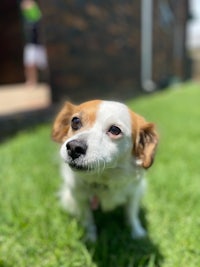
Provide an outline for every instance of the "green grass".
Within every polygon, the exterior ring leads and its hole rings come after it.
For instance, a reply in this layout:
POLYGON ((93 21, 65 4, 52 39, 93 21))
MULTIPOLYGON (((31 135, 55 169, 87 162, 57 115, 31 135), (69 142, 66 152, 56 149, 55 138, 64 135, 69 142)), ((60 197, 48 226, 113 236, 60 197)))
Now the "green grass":
POLYGON ((86 245, 83 241, 83 230, 74 219, 69 216, 61 209, 57 195, 61 182, 59 171, 59 161, 57 156, 58 148, 50 139, 50 125, 46 125, 19 134, 15 137, 0 144, 0 267, 29 267, 33 266, 46 267, 141 267, 145 266, 150 267, 160 266, 167 267, 198 267, 200 260, 200 188, 199 165, 200 133, 200 110, 199 106, 200 94, 200 85, 192 83, 191 83, 146 97, 130 101, 129 105, 136 111, 145 116, 148 120, 156 122, 160 135, 160 143, 155 163, 148 173, 149 188, 143 202, 143 206, 141 214, 142 220, 148 231, 148 238, 138 241, 132 241, 129 237, 129 231, 121 218, 123 213, 120 209, 110 214, 101 215, 97 213, 96 218, 100 233, 98 242, 94 245, 86 245))

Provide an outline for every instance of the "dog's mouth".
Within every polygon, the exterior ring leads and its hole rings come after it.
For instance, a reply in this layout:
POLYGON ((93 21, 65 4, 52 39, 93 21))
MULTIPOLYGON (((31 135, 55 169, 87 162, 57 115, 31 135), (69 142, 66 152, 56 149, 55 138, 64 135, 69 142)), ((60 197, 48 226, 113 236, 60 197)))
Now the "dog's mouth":
POLYGON ((95 169, 93 167, 88 165, 84 165, 78 164, 74 162, 69 162, 71 163, 68 163, 70 167, 74 170, 81 171, 91 171, 95 169))

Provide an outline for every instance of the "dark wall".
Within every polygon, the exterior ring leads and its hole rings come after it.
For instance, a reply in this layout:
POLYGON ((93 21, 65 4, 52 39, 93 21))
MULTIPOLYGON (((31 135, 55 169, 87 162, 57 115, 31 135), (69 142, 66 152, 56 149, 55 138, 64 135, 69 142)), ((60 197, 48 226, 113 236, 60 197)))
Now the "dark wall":
POLYGON ((116 0, 104 0, 88 1, 78 0, 74 1, 68 0, 48 0, 48 6, 45 0, 39 0, 43 13, 43 25, 49 59, 50 82, 53 89, 53 99, 58 100, 62 99, 63 95, 73 100, 80 100, 97 97, 112 98, 125 98, 137 94, 140 83, 140 1, 136 1, 128 0, 124 1, 116 0))
POLYGON ((23 50, 23 37, 19 9, 17 0, 1 0, 0 3, 0 63, 1 61, 0 68, 0 84, 11 83, 21 82, 24 80, 23 71, 23 62, 22 58, 23 50))
POLYGON ((153 79, 159 87, 164 87, 168 85, 173 80, 184 80, 187 78, 188 58, 186 47, 186 25, 189 15, 188 4, 188 0, 167 0, 163 1, 159 0, 154 0, 154 16, 153 39, 153 79))

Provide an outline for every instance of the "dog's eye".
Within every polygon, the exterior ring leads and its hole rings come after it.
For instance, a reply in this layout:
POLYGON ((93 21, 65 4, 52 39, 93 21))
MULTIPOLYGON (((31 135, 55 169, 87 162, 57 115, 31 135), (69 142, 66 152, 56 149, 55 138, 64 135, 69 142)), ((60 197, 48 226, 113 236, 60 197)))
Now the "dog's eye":
POLYGON ((120 128, 114 125, 113 125, 109 128, 108 133, 109 133, 115 136, 117 136, 121 134, 122 132, 120 128))
POLYGON ((82 126, 82 124, 80 118, 76 117, 75 117, 73 118, 72 118, 71 122, 71 126, 73 130, 77 130, 81 128, 82 126))

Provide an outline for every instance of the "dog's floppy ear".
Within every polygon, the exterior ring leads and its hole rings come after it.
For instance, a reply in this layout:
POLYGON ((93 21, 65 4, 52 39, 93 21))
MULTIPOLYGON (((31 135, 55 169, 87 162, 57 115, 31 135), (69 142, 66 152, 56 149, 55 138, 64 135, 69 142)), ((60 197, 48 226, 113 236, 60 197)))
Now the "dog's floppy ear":
POLYGON ((64 141, 64 137, 67 135, 70 125, 71 117, 74 111, 75 106, 69 102, 65 102, 64 106, 63 107, 56 117, 56 118, 53 124, 52 135, 52 139, 57 142, 60 143, 64 141))
POLYGON ((133 113, 132 117, 133 121, 132 125, 133 129, 132 128, 133 142, 133 153, 136 158, 137 162, 136 163, 141 166, 147 169, 148 168, 153 164, 154 158, 155 153, 158 142, 158 135, 156 131, 155 126, 153 123, 146 122, 143 118, 138 115, 133 113))

